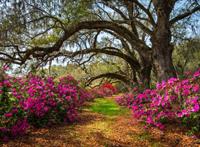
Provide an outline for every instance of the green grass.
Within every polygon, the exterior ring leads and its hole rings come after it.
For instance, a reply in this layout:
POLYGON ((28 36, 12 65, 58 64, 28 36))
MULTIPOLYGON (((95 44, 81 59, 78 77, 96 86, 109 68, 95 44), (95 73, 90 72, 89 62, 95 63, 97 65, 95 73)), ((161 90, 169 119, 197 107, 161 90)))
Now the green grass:
POLYGON ((99 113, 104 115, 113 116, 117 116, 126 114, 130 111, 126 108, 121 107, 114 102, 114 100, 106 98, 97 98, 99 99, 95 99, 91 106, 88 108, 90 111, 99 113))

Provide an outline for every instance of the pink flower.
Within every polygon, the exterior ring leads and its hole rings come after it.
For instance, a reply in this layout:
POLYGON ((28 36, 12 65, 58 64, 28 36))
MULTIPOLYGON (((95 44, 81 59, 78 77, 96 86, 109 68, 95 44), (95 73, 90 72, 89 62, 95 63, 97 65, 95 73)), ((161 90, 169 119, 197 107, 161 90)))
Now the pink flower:
POLYGON ((14 115, 10 112, 11 113, 5 113, 4 116, 8 118, 13 116, 14 115))
POLYGON ((161 129, 165 128, 164 127, 162 123, 160 123, 163 117, 164 118, 170 120, 176 119, 177 120, 182 120, 176 118, 189 117, 190 117, 192 113, 198 113, 200 109, 199 99, 198 95, 200 90, 199 81, 200 83, 198 76, 200 76, 200 71, 199 69, 196 73, 195 71, 194 77, 187 77, 189 78, 183 80, 172 78, 165 82, 165 81, 162 82, 157 84, 155 89, 146 90, 141 93, 137 93, 132 96, 127 97, 127 93, 125 96, 121 96, 120 101, 121 102, 127 101, 127 99, 132 102, 131 103, 131 107, 127 106, 132 109, 133 113, 133 116, 143 121, 149 125, 152 125, 157 127, 161 129))
POLYGON ((200 109, 200 108, 199 104, 195 104, 192 110, 192 112, 198 112, 200 109))
POLYGON ((49 109, 46 105, 46 107, 44 107, 44 111, 46 112, 50 110, 49 109))
POLYGON ((159 123, 155 125, 160 129, 163 130, 165 127, 163 124, 159 123))
POLYGON ((176 78, 170 78, 168 81, 168 82, 170 85, 175 83, 175 82, 179 80, 176 78))
POLYGON ((190 83, 189 82, 189 81, 190 80, 186 79, 181 82, 183 85, 190 83))
POLYGON ((194 78, 195 76, 195 78, 200 76, 200 70, 199 70, 195 72, 193 76, 194 78))
POLYGON ((196 92, 200 91, 199 90, 199 85, 197 84, 196 83, 193 87, 193 91, 196 92))
POLYGON ((186 115, 188 115, 188 111, 184 109, 184 111, 183 109, 180 113, 176 114, 179 116, 177 117, 182 117, 186 115))
POLYGON ((188 96, 190 94, 190 90, 186 89, 183 90, 183 95, 186 96, 188 96))
POLYGON ((71 96, 67 96, 64 98, 68 101, 72 100, 71 99, 71 96))
POLYGON ((5 71, 9 70, 9 66, 8 65, 4 65, 3 67, 3 71, 4 69, 5 71))
POLYGON ((134 106, 136 105, 132 106, 133 111, 134 110, 137 110, 138 108, 138 106, 134 106))
POLYGON ((153 117, 148 116, 150 117, 147 117, 146 122, 150 124, 153 124, 154 122, 152 118, 153 117))

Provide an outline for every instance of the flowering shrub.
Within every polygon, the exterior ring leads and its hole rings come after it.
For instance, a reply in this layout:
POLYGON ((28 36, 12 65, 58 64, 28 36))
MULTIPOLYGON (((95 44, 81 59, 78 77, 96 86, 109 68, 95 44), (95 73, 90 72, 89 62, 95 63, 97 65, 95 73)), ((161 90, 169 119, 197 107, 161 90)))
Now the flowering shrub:
POLYGON ((117 95, 115 99, 118 104, 122 106, 126 106, 130 108, 131 108, 132 103, 133 105, 134 100, 134 96, 138 95, 140 92, 139 88, 136 86, 131 90, 129 91, 131 92, 128 92, 122 95, 118 96, 117 95))
POLYGON ((30 125, 37 127, 41 127, 52 124, 62 122, 72 122, 77 119, 77 111, 84 101, 89 100, 90 95, 87 91, 78 86, 78 82, 74 78, 70 76, 65 77, 61 79, 57 82, 54 82, 54 79, 50 77, 44 78, 37 76, 30 75, 25 78, 16 78, 6 77, 4 81, 0 83, 0 106, 1 110, 0 115, 1 115, 0 122, 0 139, 8 137, 15 137, 19 135, 23 135, 26 131, 30 125))
POLYGON ((125 106, 130 107, 133 102, 134 99, 133 98, 134 96, 132 92, 128 92, 130 93, 126 93, 121 96, 116 96, 116 99, 115 99, 118 104, 122 106, 125 106))
POLYGON ((141 93, 137 94, 130 94, 116 98, 116 100, 119 104, 128 106, 132 109, 134 117, 139 118, 147 124, 152 125, 158 127, 163 130, 164 126, 164 122, 169 121, 179 121, 184 124, 186 124, 191 127, 192 127, 193 131, 200 131, 200 126, 199 122, 200 118, 200 97, 199 99, 200 91, 200 68, 192 76, 185 79, 181 80, 177 78, 172 78, 165 82, 165 81, 161 82, 156 85, 156 89, 147 89, 141 93))
POLYGON ((11 132, 13 137, 24 134, 29 125, 28 124, 26 119, 25 114, 19 106, 18 104, 18 100, 13 98, 9 92, 9 91, 12 87, 11 83, 9 79, 11 77, 5 77, 5 80, 1 82, 0 83, 0 117, 0 141, 2 138, 5 142, 7 139, 7 137, 11 132))
POLYGON ((117 88, 110 83, 106 83, 100 86, 101 87, 91 89, 90 92, 93 98, 94 96, 94 98, 101 97, 112 96, 112 95, 117 93, 117 88))

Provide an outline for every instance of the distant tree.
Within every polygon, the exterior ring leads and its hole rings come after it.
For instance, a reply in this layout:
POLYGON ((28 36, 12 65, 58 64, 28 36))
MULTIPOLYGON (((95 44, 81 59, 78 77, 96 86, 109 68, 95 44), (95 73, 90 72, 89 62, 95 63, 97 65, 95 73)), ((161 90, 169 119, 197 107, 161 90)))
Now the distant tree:
POLYGON ((184 41, 175 47, 173 55, 174 65, 175 63, 175 67, 182 75, 185 71, 189 70, 193 71, 200 67, 200 39, 198 38, 193 38, 195 39, 191 39, 184 41))

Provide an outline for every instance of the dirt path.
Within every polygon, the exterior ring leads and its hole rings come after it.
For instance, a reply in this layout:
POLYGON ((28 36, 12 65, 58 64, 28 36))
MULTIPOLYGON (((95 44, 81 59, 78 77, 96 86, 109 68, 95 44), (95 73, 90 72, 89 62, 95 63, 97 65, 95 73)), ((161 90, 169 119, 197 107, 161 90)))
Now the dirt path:
POLYGON ((87 107, 82 110, 79 121, 72 125, 65 125, 48 129, 39 129, 31 132, 26 136, 22 137, 3 145, 3 146, 16 147, 20 146, 21 147, 31 146, 38 147, 102 147, 143 147, 150 146, 155 147, 170 146, 168 147, 179 146, 194 147, 198 145, 196 140, 181 134, 180 129, 174 128, 168 129, 164 132, 162 132, 157 129, 153 128, 145 130, 141 123, 139 123, 131 117, 130 111, 115 104, 112 99, 97 99, 95 102, 89 103, 87 107))

